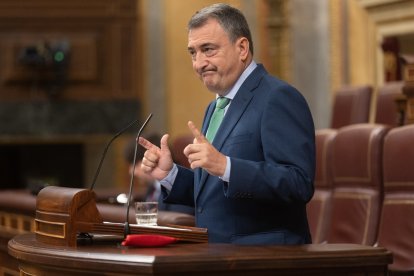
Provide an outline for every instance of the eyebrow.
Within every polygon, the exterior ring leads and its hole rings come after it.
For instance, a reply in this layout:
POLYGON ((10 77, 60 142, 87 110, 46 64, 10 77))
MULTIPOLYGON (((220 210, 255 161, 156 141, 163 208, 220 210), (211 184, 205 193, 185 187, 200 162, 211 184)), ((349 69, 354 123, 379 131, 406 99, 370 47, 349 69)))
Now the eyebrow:
MULTIPOLYGON (((204 49, 202 48, 211 47, 217 47, 217 44, 211 43, 210 42, 202 44, 199 48, 204 49)), ((193 50, 197 47, 187 47, 187 50, 193 50)))

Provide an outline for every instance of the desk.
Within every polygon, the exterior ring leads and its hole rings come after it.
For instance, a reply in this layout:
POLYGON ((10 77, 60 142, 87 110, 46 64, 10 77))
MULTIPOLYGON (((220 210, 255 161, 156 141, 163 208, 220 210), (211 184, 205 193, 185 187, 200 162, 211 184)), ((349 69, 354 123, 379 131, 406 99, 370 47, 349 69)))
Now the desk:
POLYGON ((287 275, 387 275, 387 264, 392 263, 392 254, 385 249, 351 244, 335 244, 292 246, 240 246, 227 244, 189 243, 179 243, 160 248, 127 248, 114 241, 94 240, 93 244, 74 247, 54 246, 41 243, 35 240, 35 234, 22 234, 10 240, 8 246, 9 254, 18 259, 22 275, 152 275, 287 275))

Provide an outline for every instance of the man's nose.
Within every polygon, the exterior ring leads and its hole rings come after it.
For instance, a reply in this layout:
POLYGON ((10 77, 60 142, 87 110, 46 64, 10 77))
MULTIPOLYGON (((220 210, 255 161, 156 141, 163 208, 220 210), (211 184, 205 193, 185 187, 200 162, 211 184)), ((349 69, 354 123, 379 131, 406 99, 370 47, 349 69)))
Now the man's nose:
POLYGON ((203 68, 208 64, 207 59, 203 53, 200 52, 196 54, 193 59, 193 68, 197 71, 198 71, 203 68))

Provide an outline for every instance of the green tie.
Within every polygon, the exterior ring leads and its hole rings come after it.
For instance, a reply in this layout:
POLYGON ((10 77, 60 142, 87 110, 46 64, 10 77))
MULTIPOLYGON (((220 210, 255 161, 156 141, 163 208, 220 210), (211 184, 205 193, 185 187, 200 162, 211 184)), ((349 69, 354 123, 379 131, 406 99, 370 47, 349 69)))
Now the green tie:
POLYGON ((209 126, 206 135, 206 137, 209 142, 212 142, 221 123, 223 119, 224 115, 225 107, 229 104, 230 100, 230 99, 223 97, 219 97, 216 101, 216 107, 212 116, 210 120, 209 126))

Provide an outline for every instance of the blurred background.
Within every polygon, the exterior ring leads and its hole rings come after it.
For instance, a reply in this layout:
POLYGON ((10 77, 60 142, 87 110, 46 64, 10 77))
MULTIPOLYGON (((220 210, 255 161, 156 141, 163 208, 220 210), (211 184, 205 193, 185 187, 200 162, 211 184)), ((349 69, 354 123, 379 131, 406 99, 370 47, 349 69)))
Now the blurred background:
MULTIPOLYGON (((154 115, 144 134, 153 133, 170 133, 172 141, 188 134, 187 121, 192 120, 200 127, 206 106, 215 96, 206 90, 193 71, 187 49, 187 22, 195 11, 217 1, 147 0, 60 0, 1 0, 0 5, 0 188, 29 188, 35 190, 46 185, 56 185, 72 187, 89 187, 106 144, 115 133, 138 117, 142 123, 151 111, 154 115)), ((368 121, 373 122, 375 114, 375 101, 378 88, 389 82, 404 80, 404 56, 410 58, 414 53, 414 1, 389 0, 234 0, 224 1, 241 9, 247 17, 253 35, 256 61, 265 65, 269 72, 291 83, 301 91, 309 103, 317 129, 331 127, 333 104, 336 92, 344 86, 368 85, 373 89, 368 121)), ((124 157, 124 148, 135 135, 138 128, 133 128, 116 140, 109 150, 96 186, 126 188, 129 183, 128 165, 124 157)))

